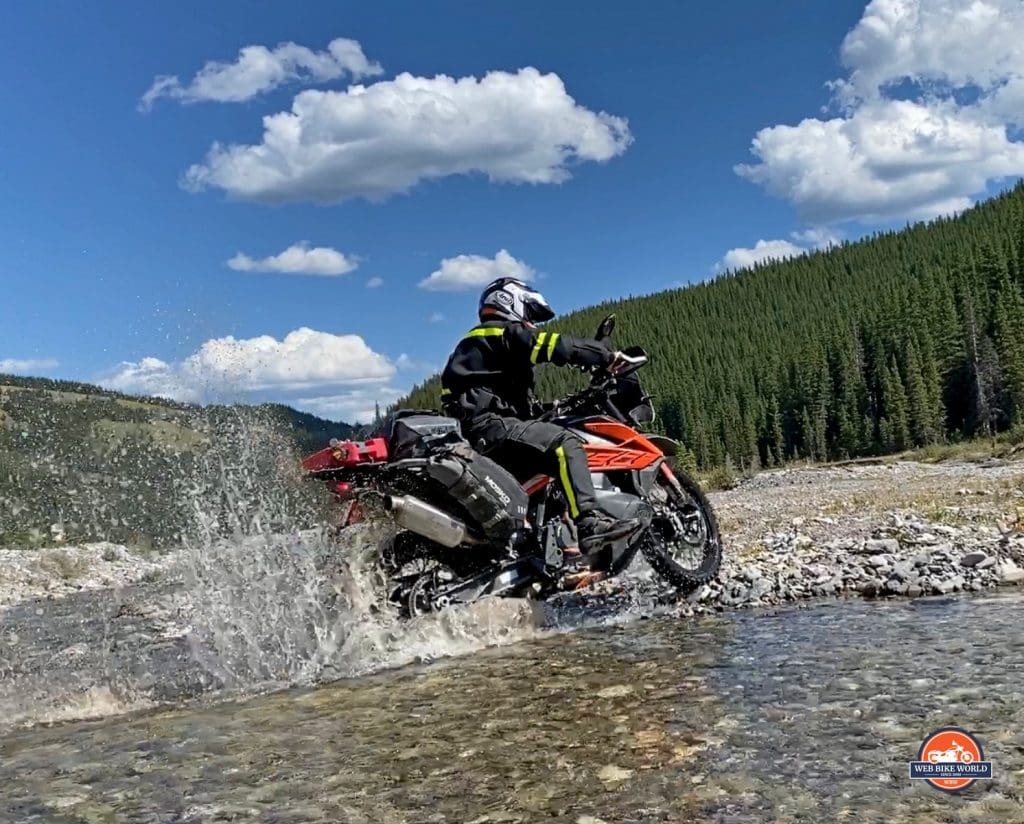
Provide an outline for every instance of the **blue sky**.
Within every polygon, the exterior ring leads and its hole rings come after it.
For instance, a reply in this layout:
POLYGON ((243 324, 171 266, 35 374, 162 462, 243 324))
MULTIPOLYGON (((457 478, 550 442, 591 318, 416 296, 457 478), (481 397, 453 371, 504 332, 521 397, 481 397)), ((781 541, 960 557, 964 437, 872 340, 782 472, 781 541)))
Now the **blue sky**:
POLYGON ((159 393, 190 400, 282 400, 334 418, 362 417, 441 365, 452 343, 472 324, 480 279, 507 270, 533 277, 561 311, 624 295, 654 292, 769 256, 785 255, 906 220, 958 210, 1024 172, 1018 113, 1024 110, 1023 19, 1014 0, 808 3, 520 2, 512 6, 459 2, 353 4, 336 2, 104 3, 23 1, 5 7, 0 72, 9 79, 0 92, 0 369, 94 381, 129 391, 159 393), (279 115, 266 137, 263 117, 279 115))

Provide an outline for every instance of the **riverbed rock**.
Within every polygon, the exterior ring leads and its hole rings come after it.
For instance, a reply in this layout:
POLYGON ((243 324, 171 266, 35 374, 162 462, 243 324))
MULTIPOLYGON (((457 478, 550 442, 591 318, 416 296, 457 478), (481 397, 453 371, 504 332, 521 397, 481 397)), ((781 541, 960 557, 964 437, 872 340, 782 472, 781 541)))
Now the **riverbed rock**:
POLYGON ((1010 560, 1006 560, 1001 562, 998 568, 999 580, 1001 584, 1015 584, 1024 582, 1024 569, 1020 568, 1016 563, 1010 560))
POLYGON ((879 539, 869 539, 864 544, 862 550, 865 554, 874 555, 887 554, 894 554, 900 552, 900 546, 898 540, 891 538, 883 538, 879 539))
POLYGON ((601 768, 597 775, 598 779, 607 784, 616 784, 624 781, 631 777, 635 772, 631 769, 627 769, 614 765, 609 764, 601 768))
POLYGON ((631 694, 634 690, 634 686, 627 684, 619 684, 603 688, 597 691, 596 695, 601 698, 611 698, 622 697, 631 694))
POLYGON ((773 591, 775 588, 770 580, 763 578, 758 578, 752 585, 747 596, 749 601, 759 601, 773 591))
POLYGON ((869 580, 869 581, 862 583, 859 588, 860 594, 864 597, 871 598, 877 596, 880 592, 882 588, 882 584, 878 581, 874 580, 869 580))
POLYGON ((961 557, 959 562, 962 567, 975 567, 987 560, 989 556, 985 553, 980 551, 973 551, 965 554, 961 557))
POLYGON ((962 576, 956 574, 956 576, 938 581, 933 584, 933 588, 937 593, 945 595, 962 589, 964 585, 964 580, 962 576))

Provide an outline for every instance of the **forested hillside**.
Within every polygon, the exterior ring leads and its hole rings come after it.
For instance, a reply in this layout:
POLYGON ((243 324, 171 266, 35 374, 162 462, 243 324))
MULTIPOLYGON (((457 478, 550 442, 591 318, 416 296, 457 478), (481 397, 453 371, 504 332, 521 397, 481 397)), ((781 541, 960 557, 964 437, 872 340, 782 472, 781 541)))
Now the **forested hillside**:
MULTIPOLYGON (((211 473, 223 473, 237 466, 245 480, 238 490, 221 490, 226 495, 259 495, 262 483, 279 483, 280 473, 274 464, 283 451, 306 452, 321 446, 332 437, 348 437, 353 427, 335 424, 281 405, 196 407, 154 398, 126 396, 81 383, 0 375, 0 545, 98 539, 158 545, 177 544, 196 522, 196 498, 211 473), (274 439, 265 450, 247 442, 254 439, 274 439), (266 468, 254 465, 265 460, 266 468)), ((217 509, 216 502, 206 501, 205 510, 217 509)))
MULTIPOLYGON (((643 377, 656 400, 662 431, 685 442, 702 468, 730 463, 745 468, 775 465, 794 458, 828 459, 887 453, 940 441, 992 433, 1024 424, 1024 184, 955 218, 941 219, 784 262, 770 263, 683 289, 611 302, 572 313, 554 322, 560 330, 590 335, 603 315, 614 311, 618 320, 617 342, 643 345, 653 357, 643 377)), ((547 370, 540 381, 543 396, 561 394, 573 379, 562 370, 547 370)), ((414 390, 403 406, 437 406, 439 387, 432 380, 414 390)))

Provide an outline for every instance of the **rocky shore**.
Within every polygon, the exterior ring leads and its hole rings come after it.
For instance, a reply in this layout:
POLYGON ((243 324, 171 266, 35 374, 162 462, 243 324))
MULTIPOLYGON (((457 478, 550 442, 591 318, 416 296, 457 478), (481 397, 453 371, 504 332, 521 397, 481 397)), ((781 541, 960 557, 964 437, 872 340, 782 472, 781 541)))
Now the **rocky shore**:
MULTIPOLYGON (((926 596, 979 591, 990 587, 1024 583, 1024 461, 992 461, 985 463, 898 463, 796 468, 761 473, 731 490, 711 494, 725 544, 725 559, 719 579, 691 594, 681 609, 699 612, 738 607, 770 606, 812 598, 840 596, 926 596)), ((35 549, 0 549, 0 610, 27 600, 60 598, 81 591, 162 582, 175 576, 176 554, 141 554, 119 544, 105 543, 35 549)))
POLYGON ((84 591, 119 587, 162 580, 178 559, 175 553, 140 553, 118 543, 98 542, 78 546, 62 545, 39 549, 0 549, 0 610, 28 600, 58 598, 84 591))
POLYGON ((952 463, 935 465, 903 463, 793 469, 762 473, 732 490, 712 495, 726 545, 725 561, 719 579, 693 593, 688 600, 696 612, 748 606, 769 606, 810 598, 841 596, 899 596, 916 597, 978 591, 994 586, 1024 584, 1024 462, 990 462, 983 464, 952 463))

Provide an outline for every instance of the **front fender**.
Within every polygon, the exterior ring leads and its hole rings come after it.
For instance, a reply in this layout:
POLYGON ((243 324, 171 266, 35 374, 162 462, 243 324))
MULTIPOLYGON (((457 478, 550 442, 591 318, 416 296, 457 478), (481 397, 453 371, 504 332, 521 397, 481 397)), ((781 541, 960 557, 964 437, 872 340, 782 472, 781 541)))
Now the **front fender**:
POLYGON ((678 454, 680 445, 679 442, 665 436, 654 434, 649 434, 645 433, 644 437, 649 441, 656 446, 667 456, 674 456, 678 454))

